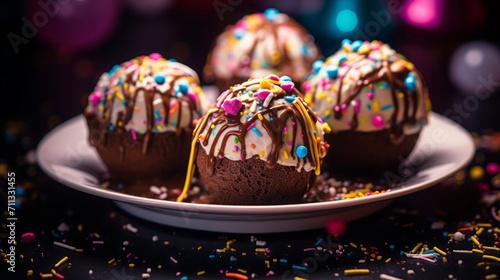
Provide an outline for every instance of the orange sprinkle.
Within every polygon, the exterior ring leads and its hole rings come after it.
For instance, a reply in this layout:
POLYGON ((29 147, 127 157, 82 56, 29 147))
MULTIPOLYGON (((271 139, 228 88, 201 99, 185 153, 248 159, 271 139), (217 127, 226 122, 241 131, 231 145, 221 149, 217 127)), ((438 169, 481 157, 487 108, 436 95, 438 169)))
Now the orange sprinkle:
POLYGON ((173 103, 175 104, 170 108, 169 113, 170 114, 174 114, 176 111, 177 113, 177 111, 179 107, 179 103, 175 102, 177 103, 173 103))
POLYGON ((255 148, 257 146, 255 144, 251 143, 250 142, 250 146, 251 148, 255 148))
POLYGON ((248 280, 248 277, 245 275, 238 273, 226 272, 225 276, 226 278, 230 278, 240 280, 248 280))

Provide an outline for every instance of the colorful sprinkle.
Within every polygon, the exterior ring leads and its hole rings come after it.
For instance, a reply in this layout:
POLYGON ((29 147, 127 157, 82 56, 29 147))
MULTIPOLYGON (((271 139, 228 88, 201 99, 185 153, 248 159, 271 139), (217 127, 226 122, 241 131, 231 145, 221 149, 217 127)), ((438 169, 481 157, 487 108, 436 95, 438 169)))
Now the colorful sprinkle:
POLYGON ((158 75, 155 75, 154 79, 157 84, 162 85, 165 81, 165 76, 161 74, 156 74, 158 75))
POLYGON ((371 120, 374 127, 379 128, 383 128, 385 124, 384 121, 384 119, 379 115, 375 115, 377 116, 374 116, 371 120))
POLYGON ((258 137, 262 137, 263 136, 261 132, 255 127, 252 127, 251 129, 258 137))
POLYGON ((306 147, 302 145, 301 145, 297 147, 295 153, 298 156, 296 157, 302 158, 306 157, 308 153, 308 151, 307 147, 306 147))
POLYGON ((280 13, 277 9, 273 8, 267 8, 263 13, 266 19, 270 21, 275 21, 280 13))

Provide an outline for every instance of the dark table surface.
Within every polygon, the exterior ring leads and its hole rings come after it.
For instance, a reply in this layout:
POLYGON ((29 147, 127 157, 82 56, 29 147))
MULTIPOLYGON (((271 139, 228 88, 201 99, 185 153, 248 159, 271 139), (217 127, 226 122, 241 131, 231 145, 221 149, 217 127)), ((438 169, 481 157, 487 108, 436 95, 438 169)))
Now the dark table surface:
MULTIPOLYGON (((107 41, 93 49, 81 52, 70 52, 46 46, 35 38, 15 55, 8 44, 3 47, 2 56, 7 66, 2 68, 2 117, 3 133, 0 158, 1 194, 0 248, 3 261, 0 267, 0 279, 41 279, 43 275, 68 279, 142 279, 148 275, 154 279, 223 279, 228 271, 259 279, 335 279, 339 278, 382 279, 387 275, 403 279, 496 279, 500 277, 500 259, 486 258, 484 254, 500 258, 498 207, 499 207, 500 173, 490 168, 500 162, 500 128, 498 109, 500 98, 497 88, 486 101, 479 102, 479 108, 457 121, 474 135, 478 146, 474 159, 467 167, 440 184, 414 194, 395 199, 388 207, 364 218, 348 222, 346 232, 334 237, 323 228, 307 231, 266 234, 237 234, 189 230, 151 223, 124 213, 110 200, 86 194, 59 184, 41 171, 35 162, 35 150, 40 140, 53 128, 81 112, 87 95, 92 89, 99 75, 115 64, 138 55, 159 52, 167 56, 180 56, 182 61, 200 73, 211 41, 222 29, 245 14, 261 10, 259 5, 244 4, 227 13, 222 21, 215 13, 191 9, 178 2, 174 7, 159 16, 147 17, 124 11, 114 32, 107 41), (445 252, 446 256, 437 253, 435 262, 407 257, 405 253, 410 252, 420 243, 430 249, 437 248, 445 252), (9 180, 11 171, 15 173, 16 202, 15 211, 15 230, 11 231, 12 220, 8 210, 9 180), (346 276, 344 270, 356 268, 370 270, 368 275, 346 276), (15 273, 8 271, 12 245, 15 250, 15 273), (84 251, 74 251, 58 246, 53 242, 62 242, 84 251), (460 230, 465 236, 464 241, 455 241, 452 235, 460 230), (136 228, 136 233, 127 229, 127 223, 136 228), (14 233, 16 244, 8 243, 14 233), (263 252, 256 252, 255 248, 268 248, 263 252), (481 245, 474 244, 474 235, 481 245), (55 265, 66 257, 61 266, 55 265), (29 240, 31 232, 36 239, 29 240)), ((403 24, 380 36, 415 62, 428 81, 435 112, 444 114, 456 104, 463 104, 465 97, 448 79, 448 66, 452 51, 462 43, 473 40, 486 40, 498 44, 498 19, 490 1, 478 1, 486 7, 485 21, 477 29, 424 31, 403 24)), ((2 34, 21 29, 22 4, 6 4, 11 16, 2 18, 2 34)), ((338 38, 326 38, 315 31, 315 23, 307 23, 303 22, 311 31, 326 54, 338 47, 338 38)))

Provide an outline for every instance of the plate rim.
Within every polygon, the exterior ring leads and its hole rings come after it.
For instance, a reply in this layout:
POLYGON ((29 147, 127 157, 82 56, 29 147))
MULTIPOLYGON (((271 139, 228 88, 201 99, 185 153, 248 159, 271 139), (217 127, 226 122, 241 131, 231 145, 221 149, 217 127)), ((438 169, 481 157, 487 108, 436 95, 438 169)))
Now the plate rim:
POLYGON ((140 205, 144 206, 190 212, 217 213, 231 213, 236 215, 245 214, 275 214, 297 212, 312 212, 350 207, 392 199, 420 191, 437 184, 443 181, 449 177, 455 172, 465 167, 472 159, 475 151, 473 139, 469 132, 458 124, 432 111, 429 116, 429 124, 423 129, 429 129, 435 120, 441 121, 449 127, 452 127, 465 136, 462 140, 467 149, 463 151, 464 155, 460 158, 461 162, 455 166, 450 173, 407 187, 403 187, 376 195, 362 197, 353 199, 291 204, 267 205, 236 205, 202 204, 169 201, 152 198, 148 198, 127 194, 104 188, 88 183, 84 183, 78 184, 70 180, 58 176, 53 173, 53 163, 44 156, 45 151, 50 143, 66 130, 80 122, 86 122, 82 114, 78 115, 66 121, 55 128, 43 137, 36 150, 36 159, 38 164, 45 173, 50 177, 68 187, 93 195, 112 200, 140 205))

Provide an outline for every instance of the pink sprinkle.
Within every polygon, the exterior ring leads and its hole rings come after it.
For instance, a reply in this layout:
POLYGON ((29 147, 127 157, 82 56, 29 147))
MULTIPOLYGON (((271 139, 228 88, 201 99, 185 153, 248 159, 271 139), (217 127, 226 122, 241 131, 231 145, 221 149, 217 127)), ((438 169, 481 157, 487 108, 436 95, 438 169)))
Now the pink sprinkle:
POLYGON ((266 273, 266 277, 268 277, 274 275, 274 273, 271 269, 270 271, 266 273))
POLYGON ((126 256, 126 258, 130 258, 130 257, 132 254, 133 253, 128 253, 126 256))
POLYGON ((99 92, 95 92, 91 94, 89 98, 90 103, 94 106, 97 106, 99 104, 101 97, 101 93, 99 92))
POLYGON ((91 243, 95 244, 104 244, 104 241, 96 240, 91 243))
POLYGON ((292 141, 287 141, 287 145, 289 146, 292 146, 292 141))
POLYGON ((316 249, 314 248, 306 248, 302 250, 305 252, 306 251, 312 251, 316 249))
POLYGON ((136 140, 137 138, 136 131, 133 129, 130 130, 130 131, 132 135, 133 140, 136 140))
POLYGON ((178 263, 178 261, 174 258, 171 256, 170 255, 170 260, 175 263, 178 263))
POLYGON ((336 111, 336 112, 340 111, 340 107, 337 105, 338 106, 334 106, 334 111, 336 111))
POLYGON ((370 92, 366 93, 366 96, 370 99, 372 99, 374 97, 374 93, 373 92, 370 92))
POLYGON ((500 165, 496 163, 491 162, 486 165, 486 171, 489 175, 493 175, 500 172, 500 165))
POLYGON ((276 75, 274 74, 270 74, 268 75, 264 78, 276 81, 279 81, 279 77, 276 75))
POLYGON ((293 82, 289 81, 286 81, 281 83, 281 88, 287 92, 288 92, 292 91, 295 85, 293 82))
POLYGON ((361 101, 360 100, 356 100, 355 103, 354 107, 356 115, 357 114, 361 113, 360 112, 361 101))
POLYGON ((347 108, 347 104, 343 103, 341 106, 341 109, 344 110, 347 108))
POLYGON ((30 232, 25 232, 27 233, 23 233, 21 237, 21 241, 24 243, 29 244, 35 241, 36 238, 34 233, 30 232))
POLYGON ((383 118, 379 115, 377 115, 373 117, 371 121, 372 121, 373 126, 377 128, 383 128, 384 126, 384 122, 383 118))
POLYGON ((346 229, 347 229, 346 222, 342 219, 334 219, 328 222, 327 221, 326 228, 327 232, 332 235, 337 236, 341 235, 341 234, 345 233, 346 229))
POLYGON ((64 276, 56 272, 55 276, 60 279, 64 279, 64 276))
POLYGON ((255 123, 250 124, 247 128, 247 131, 251 130, 255 125, 255 123))
POLYGON ((237 145, 234 145, 234 151, 237 152, 238 152, 239 148, 237 145))
POLYGON ((303 83, 302 88, 303 86, 304 91, 309 91, 311 89, 311 85, 309 81, 307 81, 303 83))
POLYGON ((272 93, 268 90, 260 90, 258 93, 254 94, 254 97, 258 97, 259 99, 263 101, 266 100, 267 96, 272 93))
POLYGON ((181 272, 176 272, 176 276, 180 276, 181 274, 181 272))
POLYGON ((162 56, 162 55, 158 53, 153 53, 149 55, 150 59, 155 60, 155 61, 163 57, 162 56))
POLYGON ((196 104, 198 102, 198 98, 197 98, 196 94, 195 94, 191 92, 190 91, 187 95, 190 100, 194 103, 196 104))
POLYGON ((287 127, 284 127, 283 129, 283 133, 286 134, 287 134, 288 131, 287 127))
POLYGON ((329 80, 325 78, 324 77, 321 81, 321 86, 324 90, 328 84, 329 86, 329 80))
POLYGON ((226 111, 226 115, 228 114, 233 115, 237 115, 241 107, 242 103, 242 102, 240 99, 236 98, 232 98, 230 99, 226 99, 222 104, 223 109, 226 111))
POLYGON ((219 154, 218 157, 220 159, 224 158, 223 157, 222 154, 219 154))
POLYGON ((291 123, 293 126, 296 125, 296 124, 293 120, 291 123))

